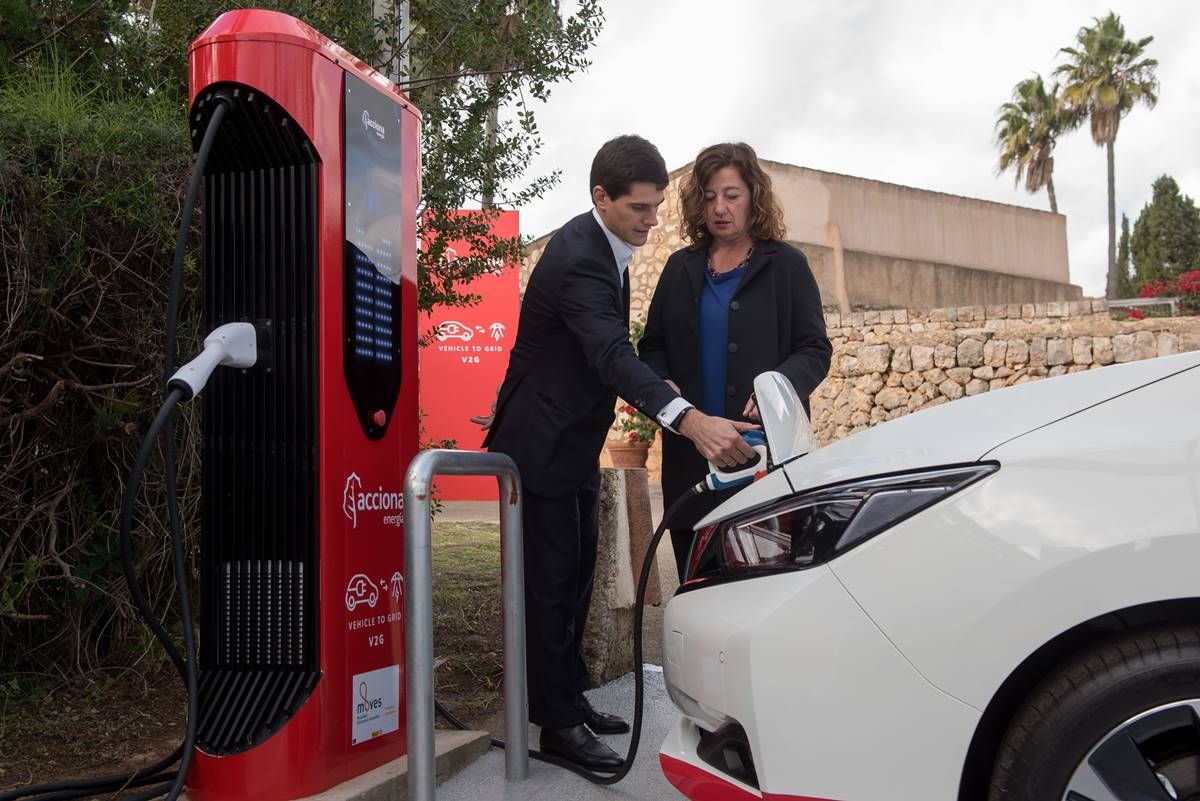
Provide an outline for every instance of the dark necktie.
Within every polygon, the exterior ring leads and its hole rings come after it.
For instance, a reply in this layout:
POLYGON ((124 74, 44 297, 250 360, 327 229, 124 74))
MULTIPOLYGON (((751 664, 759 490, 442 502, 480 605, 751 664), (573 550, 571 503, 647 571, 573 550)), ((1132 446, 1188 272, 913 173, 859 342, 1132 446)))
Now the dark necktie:
POLYGON ((622 289, 623 312, 627 328, 630 322, 630 286, 629 267, 623 272, 622 289))

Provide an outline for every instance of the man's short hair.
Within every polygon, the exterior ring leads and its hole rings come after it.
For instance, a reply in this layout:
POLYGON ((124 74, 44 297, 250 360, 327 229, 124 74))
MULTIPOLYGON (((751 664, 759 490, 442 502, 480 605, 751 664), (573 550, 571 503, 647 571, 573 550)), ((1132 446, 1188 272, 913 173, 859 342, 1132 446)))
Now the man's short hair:
POLYGON ((664 190, 668 183, 668 176, 664 160, 656 147, 644 138, 636 135, 622 135, 608 141, 599 150, 594 158, 590 173, 589 191, 596 186, 601 186, 611 199, 615 200, 630 192, 632 184, 639 182, 651 183, 659 190, 664 190))

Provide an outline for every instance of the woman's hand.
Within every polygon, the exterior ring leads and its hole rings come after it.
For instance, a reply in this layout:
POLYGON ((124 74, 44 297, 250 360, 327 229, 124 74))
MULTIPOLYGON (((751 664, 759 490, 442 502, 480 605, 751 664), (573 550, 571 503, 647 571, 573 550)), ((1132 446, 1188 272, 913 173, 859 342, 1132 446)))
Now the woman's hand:
POLYGON ((761 417, 757 406, 754 394, 752 393, 749 398, 745 407, 742 413, 743 416, 749 419, 761 421, 761 417))

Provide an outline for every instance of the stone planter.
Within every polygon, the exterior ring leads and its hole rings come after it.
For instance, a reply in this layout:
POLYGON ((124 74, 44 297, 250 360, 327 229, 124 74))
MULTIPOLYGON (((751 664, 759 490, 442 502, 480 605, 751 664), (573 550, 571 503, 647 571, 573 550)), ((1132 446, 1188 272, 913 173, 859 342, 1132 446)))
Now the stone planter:
MULTIPOLYGON (((647 474, 644 470, 624 469, 602 469, 598 514, 599 522, 599 537, 593 590, 583 644, 592 686, 597 686, 629 672, 633 667, 632 641, 636 587, 653 530, 652 514, 647 474)), ((657 563, 650 572, 645 600, 647 605, 660 605, 663 601, 657 563)))
POLYGON ((645 468, 651 443, 637 442, 639 443, 610 442, 605 446, 615 468, 645 468))

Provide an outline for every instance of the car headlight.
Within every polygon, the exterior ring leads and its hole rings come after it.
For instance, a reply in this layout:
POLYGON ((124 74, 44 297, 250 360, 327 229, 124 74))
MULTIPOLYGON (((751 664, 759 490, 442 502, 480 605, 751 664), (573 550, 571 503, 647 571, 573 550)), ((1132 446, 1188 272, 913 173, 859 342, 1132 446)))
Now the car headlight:
POLYGON ((785 571, 800 570, 823 564, 900 522, 994 472, 1000 467, 993 462, 871 478, 827 487, 778 500, 706 527, 697 534, 690 557, 687 575, 680 592, 720 582, 785 571))

